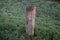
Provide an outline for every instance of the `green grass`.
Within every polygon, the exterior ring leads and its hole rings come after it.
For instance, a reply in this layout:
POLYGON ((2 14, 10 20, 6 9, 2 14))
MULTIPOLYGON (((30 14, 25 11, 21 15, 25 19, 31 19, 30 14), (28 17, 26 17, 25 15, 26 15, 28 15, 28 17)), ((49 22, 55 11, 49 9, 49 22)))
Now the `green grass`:
POLYGON ((35 27, 34 32, 35 30, 34 36, 30 37, 29 40, 60 40, 60 4, 58 2, 46 0, 20 0, 22 1, 16 0, 18 1, 14 0, 10 0, 6 1, 8 0, 3 1, 5 0, 0 0, 0 40, 26 40, 27 37, 28 39, 25 29, 25 22, 26 18, 25 14, 26 16, 25 7, 28 5, 32 5, 36 6, 36 12, 35 23, 35 27))

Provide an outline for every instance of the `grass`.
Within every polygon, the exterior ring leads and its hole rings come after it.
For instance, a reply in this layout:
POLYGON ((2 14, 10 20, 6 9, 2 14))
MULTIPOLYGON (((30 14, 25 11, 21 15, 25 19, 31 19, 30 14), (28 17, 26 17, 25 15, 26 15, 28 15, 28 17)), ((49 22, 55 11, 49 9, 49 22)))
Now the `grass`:
POLYGON ((26 16, 25 12, 26 14, 25 9, 25 7, 28 5, 33 5, 37 7, 36 10, 37 8, 36 12, 35 23, 35 27, 34 32, 35 30, 34 36, 30 37, 29 40, 60 40, 60 4, 57 2, 46 0, 48 1, 44 0, 36 0, 38 1, 34 0, 29 0, 31 1, 27 0, 21 0, 21 2, 19 1, 18 3, 18 0, 17 1, 15 0, 12 1, 12 0, 5 1, 7 0, 3 1, 0 0, 0 40, 26 40, 27 36, 26 32, 25 31, 25 19, 26 21, 25 14, 26 16), (3 5, 3 3, 4 3, 4 4, 3 5))

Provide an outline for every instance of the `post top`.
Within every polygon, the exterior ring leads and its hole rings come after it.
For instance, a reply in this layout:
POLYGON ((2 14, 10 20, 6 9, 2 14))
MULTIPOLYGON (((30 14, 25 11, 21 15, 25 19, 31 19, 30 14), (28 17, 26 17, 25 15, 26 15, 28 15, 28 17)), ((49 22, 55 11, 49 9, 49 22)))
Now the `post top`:
POLYGON ((28 11, 32 11, 37 7, 33 6, 27 6, 26 9, 28 11))

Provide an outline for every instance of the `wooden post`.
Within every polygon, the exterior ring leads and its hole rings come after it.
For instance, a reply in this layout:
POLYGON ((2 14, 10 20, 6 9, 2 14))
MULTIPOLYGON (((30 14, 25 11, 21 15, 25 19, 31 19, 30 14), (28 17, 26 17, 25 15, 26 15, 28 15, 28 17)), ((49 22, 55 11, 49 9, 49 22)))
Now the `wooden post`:
POLYGON ((35 20, 36 8, 35 6, 27 6, 26 9, 26 33, 30 36, 34 35, 34 26, 35 20))

